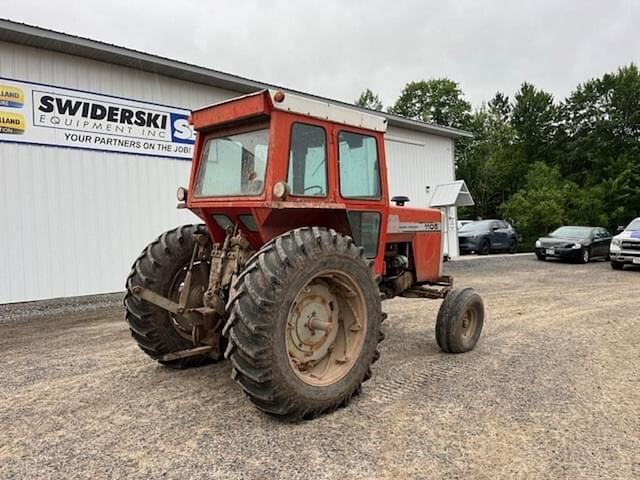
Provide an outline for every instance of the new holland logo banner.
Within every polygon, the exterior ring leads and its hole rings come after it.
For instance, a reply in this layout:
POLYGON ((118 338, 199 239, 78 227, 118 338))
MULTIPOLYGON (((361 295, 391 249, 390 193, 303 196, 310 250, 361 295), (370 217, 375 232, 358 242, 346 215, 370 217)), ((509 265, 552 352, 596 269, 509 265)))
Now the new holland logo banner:
POLYGON ((78 148, 186 159, 191 159, 195 135, 188 121, 189 110, 181 109, 132 100, 21 81, 0 78, 0 142, 14 142, 63 147, 78 148))

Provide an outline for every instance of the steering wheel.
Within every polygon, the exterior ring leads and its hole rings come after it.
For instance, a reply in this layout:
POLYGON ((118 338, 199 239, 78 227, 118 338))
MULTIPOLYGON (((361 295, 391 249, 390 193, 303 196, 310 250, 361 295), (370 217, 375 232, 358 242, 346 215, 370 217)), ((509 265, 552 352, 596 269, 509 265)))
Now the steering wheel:
POLYGON ((318 189, 318 192, 313 195, 320 195, 324 193, 324 187, 319 185, 310 185, 312 186, 305 187, 303 191, 303 193, 306 193, 308 190, 315 189, 313 188, 318 189))

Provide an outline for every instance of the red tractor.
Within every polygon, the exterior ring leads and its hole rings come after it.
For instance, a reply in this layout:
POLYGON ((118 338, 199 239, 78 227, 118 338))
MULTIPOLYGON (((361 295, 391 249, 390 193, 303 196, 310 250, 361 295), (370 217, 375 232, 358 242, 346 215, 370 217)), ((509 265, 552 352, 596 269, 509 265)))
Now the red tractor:
POLYGON ((396 296, 443 299, 436 321, 436 340, 443 352, 460 353, 473 349, 481 333, 485 311, 481 297, 470 288, 452 288, 452 278, 442 275, 443 245, 442 214, 439 210, 410 208, 405 197, 389 198, 384 143, 386 118, 280 91, 263 91, 193 111, 190 119, 197 134, 189 188, 178 188, 179 208, 188 208, 203 220, 204 224, 183 226, 165 233, 145 248, 134 264, 126 285, 126 316, 132 335, 143 351, 164 365, 180 369, 226 358, 232 362, 232 376, 260 410, 287 419, 310 418, 347 404, 371 375, 371 365, 379 358, 378 343, 383 339, 381 301, 396 296))

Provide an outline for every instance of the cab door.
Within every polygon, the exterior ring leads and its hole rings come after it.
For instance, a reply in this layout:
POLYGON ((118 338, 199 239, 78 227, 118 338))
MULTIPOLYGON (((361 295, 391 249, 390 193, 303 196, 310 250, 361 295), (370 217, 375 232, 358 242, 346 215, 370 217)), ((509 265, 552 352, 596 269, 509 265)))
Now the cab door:
POLYGON ((369 132, 345 127, 337 127, 335 137, 337 152, 338 187, 339 195, 347 206, 348 218, 354 240, 359 246, 363 247, 365 256, 372 259, 376 258, 381 262, 380 248, 385 233, 382 227, 387 221, 386 216, 388 209, 386 185, 382 180, 382 175, 386 175, 383 160, 383 143, 378 136, 369 132))

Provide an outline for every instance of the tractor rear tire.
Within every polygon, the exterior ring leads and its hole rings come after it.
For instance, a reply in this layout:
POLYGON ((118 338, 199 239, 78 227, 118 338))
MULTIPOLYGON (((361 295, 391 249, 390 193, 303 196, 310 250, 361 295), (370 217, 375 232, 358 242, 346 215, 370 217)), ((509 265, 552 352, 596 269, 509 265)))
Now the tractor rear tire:
MULTIPOLYGON (((188 357, 170 361, 163 361, 162 357, 166 354, 188 349, 194 347, 188 331, 182 330, 176 319, 167 311, 135 296, 132 292, 133 286, 143 286, 161 295, 177 301, 180 277, 189 265, 194 246, 193 233, 208 235, 206 228, 202 223, 197 225, 184 225, 166 232, 161 235, 144 249, 134 263, 126 284, 126 293, 124 298, 125 314, 132 336, 142 350, 149 356, 165 366, 178 369, 200 366, 214 360, 209 356, 204 355, 188 357)), ((206 281, 207 266, 201 273, 202 282, 206 281)))
POLYGON ((326 228, 306 227, 293 230, 272 240, 250 259, 234 286, 234 291, 227 305, 229 319, 223 331, 229 342, 225 355, 232 363, 232 376, 259 410, 285 420, 310 419, 345 405, 361 391, 361 384, 371 377, 371 365, 380 357, 376 347, 383 337, 381 330, 382 313, 378 286, 361 248, 355 245, 351 238, 326 228))
POLYGON ((462 353, 472 350, 475 346, 480 336, 484 321, 484 306, 481 296, 471 288, 454 288, 445 298, 439 309, 436 324, 436 340, 442 351, 449 353, 462 353))

